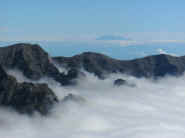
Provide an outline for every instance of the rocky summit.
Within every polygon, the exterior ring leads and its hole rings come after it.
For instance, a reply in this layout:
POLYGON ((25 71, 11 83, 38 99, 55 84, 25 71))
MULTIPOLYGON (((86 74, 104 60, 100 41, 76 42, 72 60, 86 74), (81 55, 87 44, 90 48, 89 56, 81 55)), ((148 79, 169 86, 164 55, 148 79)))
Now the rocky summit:
POLYGON ((39 45, 35 44, 30 44, 21 43, 17 44, 5 47, 1 47, 0 50, 0 63, 4 68, 11 69, 17 69, 21 71, 27 78, 34 80, 38 80, 43 77, 50 77, 59 82, 63 85, 68 85, 73 83, 73 81, 72 80, 78 76, 77 72, 75 72, 75 70, 69 72, 68 74, 60 73, 53 63, 51 62, 53 62, 51 58, 48 54, 48 53, 43 50, 39 45))

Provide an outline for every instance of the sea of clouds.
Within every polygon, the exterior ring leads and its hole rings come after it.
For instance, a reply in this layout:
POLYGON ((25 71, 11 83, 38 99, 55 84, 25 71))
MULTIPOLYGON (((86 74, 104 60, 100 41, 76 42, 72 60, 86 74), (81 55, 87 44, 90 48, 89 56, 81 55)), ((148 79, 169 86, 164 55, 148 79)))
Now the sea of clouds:
MULTIPOLYGON (((1 108, 0 111, 0 138, 185 138, 185 75, 178 77, 173 77, 167 76, 158 80, 147 79, 143 78, 136 78, 119 74, 113 74, 104 80, 100 80, 92 74, 86 73, 86 77, 78 78, 78 85, 69 87, 62 87, 54 81, 48 78, 44 78, 38 81, 48 83, 50 88, 54 91, 59 98, 61 100, 70 93, 77 95, 85 99, 85 101, 81 102, 70 100, 64 103, 59 103, 52 111, 51 115, 44 117, 37 114, 31 117, 30 116, 17 114, 16 112, 1 108), (113 85, 114 80, 118 78, 122 78, 136 85, 135 87, 125 86, 117 87, 113 85)), ((28 81, 22 74, 21 72, 15 71, 8 71, 8 73, 16 77, 19 82, 28 81)))

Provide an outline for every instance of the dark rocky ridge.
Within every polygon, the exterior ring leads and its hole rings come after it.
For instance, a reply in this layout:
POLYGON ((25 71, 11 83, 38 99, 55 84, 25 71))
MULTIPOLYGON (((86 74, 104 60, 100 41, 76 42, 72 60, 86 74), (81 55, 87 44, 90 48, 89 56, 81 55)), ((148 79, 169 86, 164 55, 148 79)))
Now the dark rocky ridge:
POLYGON ((18 83, 14 77, 7 74, 1 66, 0 67, 0 106, 8 107, 12 108, 21 113, 25 113, 30 114, 34 113, 36 111, 44 115, 48 114, 53 105, 58 102, 58 100, 54 93, 53 93, 51 89, 48 88, 47 84, 41 84, 25 83, 27 82, 22 83, 18 83))
POLYGON ((168 55, 160 54, 162 55, 155 55, 142 58, 133 60, 117 60, 109 57, 102 54, 94 53, 90 52, 86 52, 72 57, 54 57, 53 60, 65 67, 70 68, 80 69, 81 67, 85 69, 87 71, 93 73, 99 77, 103 79, 106 74, 115 73, 122 73, 132 75, 136 77, 162 77, 169 74, 170 75, 181 75, 185 70, 185 57, 176 57, 168 55))
POLYGON ((115 68, 117 65, 117 60, 116 60, 104 55, 96 53, 87 52, 85 53, 80 54, 82 55, 78 55, 71 57, 54 57, 53 60, 57 62, 63 66, 67 68, 79 69, 83 68, 84 69, 88 72, 93 73, 99 77, 102 78, 104 73, 109 73, 116 72, 115 68))
POLYGON ((28 78, 33 80, 37 80, 43 77, 50 77, 59 82, 63 85, 66 85, 73 84, 73 79, 77 77, 78 73, 79 72, 74 72, 77 70, 72 70, 66 75, 62 73, 59 72, 52 62, 52 60, 49 56, 48 53, 43 50, 39 45, 35 44, 36 45, 29 44, 19 43, 21 44, 17 44, 6 47, 1 47, 0 50, 0 64, 4 67, 10 69, 17 69, 23 72, 24 75, 28 78))
POLYGON ((37 80, 41 78, 46 76, 50 77, 59 82, 63 85, 67 85, 74 84, 74 80, 80 72, 79 70, 82 68, 88 72, 93 73, 100 78, 104 78, 105 74, 116 73, 122 73, 132 75, 138 77, 161 77, 168 74, 173 75, 181 75, 185 70, 185 56, 180 57, 176 57, 168 55, 163 55, 165 54, 150 56, 133 60, 117 60, 102 54, 90 52, 86 52, 79 55, 76 55, 72 57, 56 57, 50 58, 48 54, 38 45, 20 43, 6 47, 0 47, 0 63, 3 67, 12 69, 16 68, 23 72, 25 76, 31 79, 37 80), (53 61, 58 63, 60 65, 65 67, 69 69, 68 74, 60 73, 53 63, 53 61))

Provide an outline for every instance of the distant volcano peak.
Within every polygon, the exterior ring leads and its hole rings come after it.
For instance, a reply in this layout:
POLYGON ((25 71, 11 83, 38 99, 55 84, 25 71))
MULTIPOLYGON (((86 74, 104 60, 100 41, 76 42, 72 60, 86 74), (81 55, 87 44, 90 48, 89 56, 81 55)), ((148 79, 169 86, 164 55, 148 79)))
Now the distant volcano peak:
POLYGON ((130 38, 119 35, 102 35, 104 36, 97 37, 96 40, 132 40, 130 38))

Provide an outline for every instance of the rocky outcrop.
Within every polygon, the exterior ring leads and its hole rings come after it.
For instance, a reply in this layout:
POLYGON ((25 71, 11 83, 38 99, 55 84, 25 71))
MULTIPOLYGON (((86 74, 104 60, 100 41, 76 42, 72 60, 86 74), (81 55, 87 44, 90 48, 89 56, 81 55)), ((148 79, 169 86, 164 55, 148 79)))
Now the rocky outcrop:
POLYGON ((137 77, 155 77, 155 78, 164 76, 169 74, 170 75, 181 75, 185 70, 185 57, 178 57, 167 55, 162 54, 160 55, 155 55, 133 60, 117 60, 109 57, 102 54, 94 53, 90 52, 86 52, 72 57, 56 57, 52 59, 57 62, 63 66, 67 68, 73 68, 78 69, 82 68, 89 72, 93 73, 99 77, 100 78, 105 78, 103 77, 107 75, 105 74, 116 73, 122 73, 131 75, 137 77))
POLYGON ((114 81, 114 85, 117 86, 125 85, 127 83, 126 80, 121 79, 117 79, 114 81))
POLYGON ((0 65, 0 106, 2 106, 9 107, 14 109, 20 113, 24 113, 31 114, 35 112, 36 111, 44 115, 48 114, 51 108, 54 104, 58 102, 58 100, 54 93, 53 93, 51 89, 48 88, 47 84, 43 84, 23 83, 18 83, 14 77, 7 75, 3 68, 0 65))
POLYGON ((126 80, 120 79, 116 79, 114 82, 114 86, 122 86, 122 85, 131 87, 135 87, 136 85, 136 84, 129 82, 126 80))
POLYGON ((11 46, 0 48, 0 64, 7 68, 15 69, 14 68, 21 70, 25 76, 31 79, 35 79, 36 80, 41 78, 42 76, 47 75, 52 72, 56 72, 57 71, 55 67, 50 64, 50 60, 48 55, 46 52, 42 50, 40 46, 36 45, 26 44, 16 44, 11 46))
POLYGON ((48 53, 43 50, 40 46, 35 44, 30 44, 20 43, 18 44, 13 45, 6 47, 1 47, 0 50, 0 64, 4 67, 10 69, 17 69, 23 72, 24 75, 28 78, 34 80, 38 80, 43 77, 50 77, 59 82, 63 85, 67 85, 74 84, 73 78, 74 79, 77 77, 78 73, 79 72, 75 72, 75 70, 71 70, 67 73, 69 74, 60 73, 53 63, 52 64, 52 60, 49 56, 48 53))

